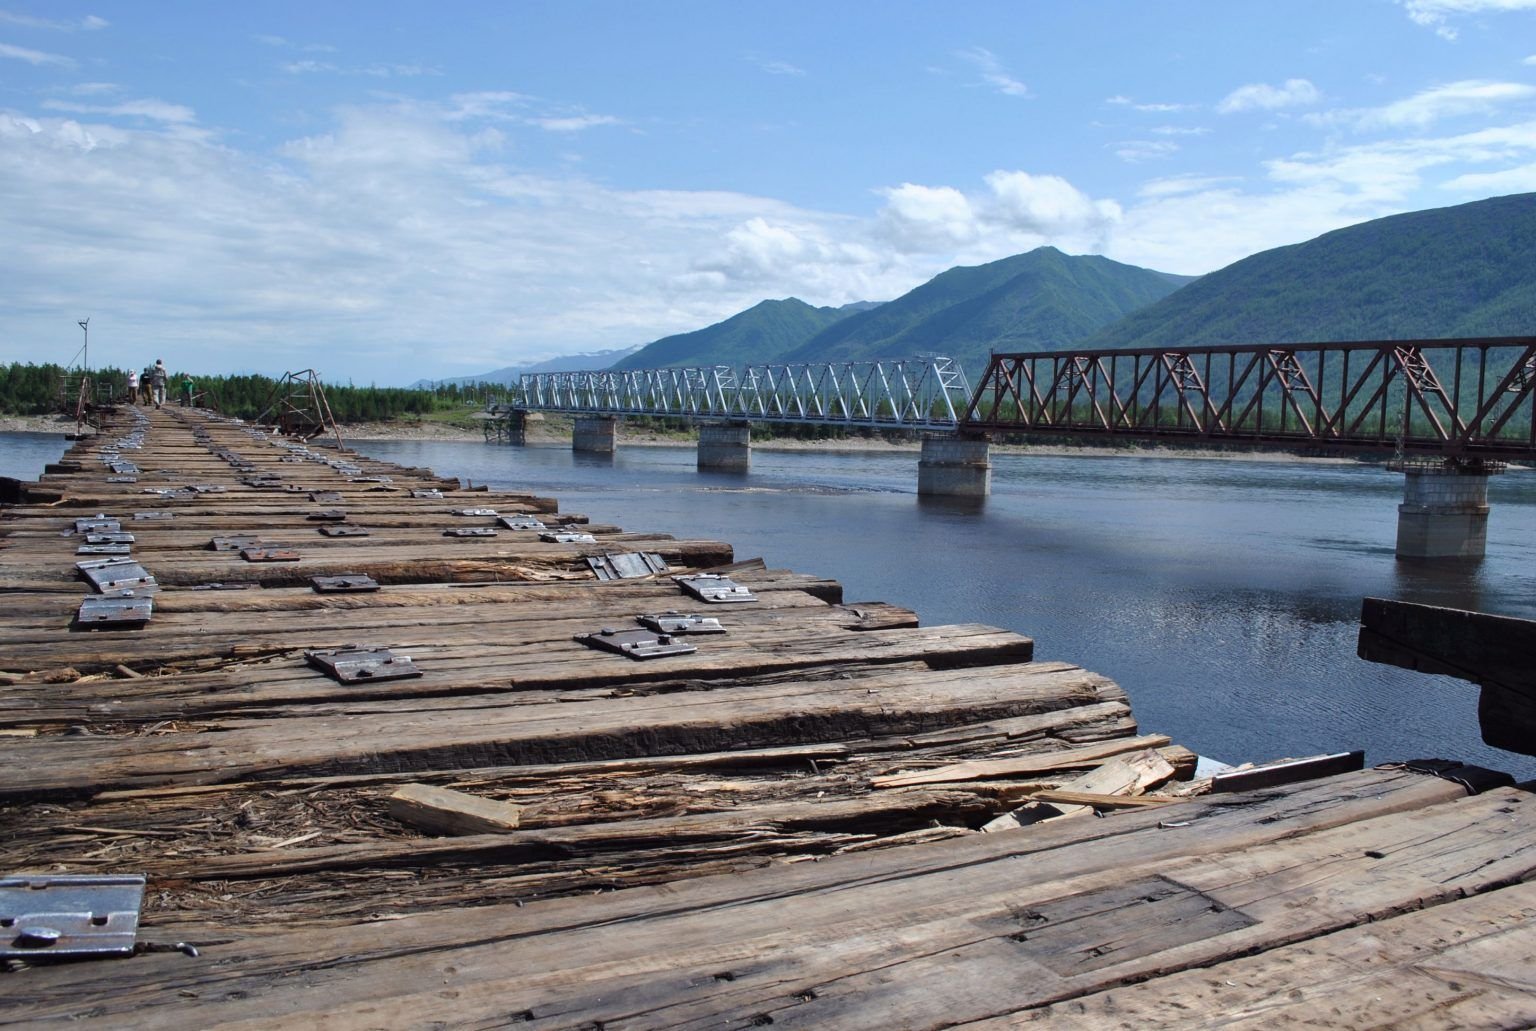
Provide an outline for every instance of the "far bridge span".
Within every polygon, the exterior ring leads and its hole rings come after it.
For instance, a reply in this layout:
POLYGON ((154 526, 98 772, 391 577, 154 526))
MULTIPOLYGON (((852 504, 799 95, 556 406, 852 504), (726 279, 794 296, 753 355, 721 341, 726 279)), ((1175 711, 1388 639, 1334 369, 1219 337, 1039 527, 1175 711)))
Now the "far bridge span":
POLYGON ((982 496, 990 491, 989 439, 994 437, 1326 450, 1332 453, 1387 454, 1406 478, 1404 503, 1399 507, 1397 551, 1402 558, 1476 557, 1484 553, 1487 518, 1487 478, 1510 460, 1536 460, 1536 337, 1489 338, 1062 351, 994 354, 973 393, 957 363, 935 355, 900 361, 549 373, 521 377, 522 405, 499 412, 493 428, 497 436, 519 442, 528 409, 576 414, 575 448, 611 452, 616 418, 625 415, 678 417, 700 422, 699 465, 710 468, 748 468, 751 422, 816 424, 920 431, 925 434, 918 493, 982 496))

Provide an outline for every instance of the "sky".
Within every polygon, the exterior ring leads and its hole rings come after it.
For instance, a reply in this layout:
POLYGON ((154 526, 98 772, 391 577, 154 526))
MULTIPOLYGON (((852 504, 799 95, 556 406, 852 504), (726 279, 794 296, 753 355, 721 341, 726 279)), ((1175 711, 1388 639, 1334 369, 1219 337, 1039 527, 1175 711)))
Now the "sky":
POLYGON ((0 362, 72 362, 89 328, 91 365, 142 365, 162 356, 172 368, 205 374, 316 369, 328 381, 388 385, 479 373, 565 354, 637 345, 716 322, 767 298, 797 297, 816 306, 894 298, 949 267, 984 263, 1044 245, 1174 273, 1202 275, 1250 254, 1384 215, 1536 190, 1536 0, 969 0, 961 5, 887 0, 735 2, 288 2, 0 0, 0 362))

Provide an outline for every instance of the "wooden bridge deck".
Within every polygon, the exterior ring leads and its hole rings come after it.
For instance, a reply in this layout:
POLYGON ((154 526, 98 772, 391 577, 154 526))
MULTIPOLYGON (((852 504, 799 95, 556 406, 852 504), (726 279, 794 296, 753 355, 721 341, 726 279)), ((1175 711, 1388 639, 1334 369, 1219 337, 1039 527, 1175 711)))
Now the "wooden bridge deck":
POLYGON ((13 966, 0 976, 0 1025, 92 1021, 101 1026, 548 1027, 937 1027, 1055 1022, 1070 1026, 1516 1026, 1536 1018, 1536 813, 1528 790, 1507 785, 1472 794, 1458 781, 1387 767, 1239 794, 1199 795, 1190 752, 1138 730, 1124 693, 1108 679, 1066 663, 1034 661, 1028 638, 980 625, 921 627, 913 612, 885 603, 846 603, 836 582, 734 560, 728 545, 596 526, 536 495, 458 490, 457 482, 343 453, 356 472, 296 456, 233 425, 170 409, 150 413, 133 483, 113 482, 100 447, 134 426, 124 412, 97 443, 82 443, 0 520, 0 734, 7 759, 0 794, 1 873, 144 872, 149 879, 138 955, 127 959, 13 966), (666 609, 701 609, 664 576, 598 583, 584 556, 631 551, 660 553, 674 572, 726 566, 759 602, 710 608, 730 633, 699 639, 698 653, 638 662, 584 648, 572 636, 666 609), (159 587, 150 623, 138 630, 70 630, 87 585, 76 577, 76 518, 115 515, 159 587), (443 787, 522 808, 517 829, 434 837, 391 815, 389 795, 407 783, 443 787), (977 829, 1061 784, 1109 793, 1108 770, 1162 762, 1181 778, 1088 815, 984 834, 977 829), (358 644, 388 647, 415 660, 420 678, 343 685, 307 665, 304 651, 358 644), (470 506, 582 526, 596 543, 540 543, 531 530, 453 539, 443 529, 495 525, 494 517, 451 514, 470 506), (240 533, 300 552, 298 562, 258 563, 208 548, 211 537, 240 533), (316 594, 308 577, 363 573, 384 584, 376 594, 316 594), (325 537, 311 514, 333 507, 370 536, 325 537), (183 496, 145 493, 190 485, 226 488, 183 496), (240 483, 262 473, 283 481, 275 490, 240 483))

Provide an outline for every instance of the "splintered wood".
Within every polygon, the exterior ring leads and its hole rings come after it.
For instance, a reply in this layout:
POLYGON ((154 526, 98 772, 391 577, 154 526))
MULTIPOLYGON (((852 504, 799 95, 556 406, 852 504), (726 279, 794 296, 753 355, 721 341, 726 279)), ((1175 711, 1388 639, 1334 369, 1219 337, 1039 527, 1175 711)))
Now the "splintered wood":
POLYGON ((0 521, 0 730, 8 760, 0 791, 5 873, 145 873, 141 954, 114 963, 16 964, 2 976, 9 1023, 93 1020, 102 1026, 547 1027, 928 1027, 1061 1021, 1102 1027, 1302 1020, 1320 1026, 1536 1020, 1536 894, 1518 883, 1536 869, 1536 811, 1518 787, 1483 791, 1407 769, 1367 770, 1243 794, 1200 795, 1193 754, 1161 735, 1140 735, 1124 693, 1108 679, 1066 662, 1035 661, 1030 639, 981 625, 922 627, 913 612, 887 603, 846 603, 837 582, 734 560, 729 545, 598 525, 534 494, 464 490, 452 479, 261 434, 193 410, 120 412, 97 440, 76 445, 0 521), (91 588, 75 572, 87 532, 119 534, 152 582, 149 621, 121 629, 82 630, 76 614, 91 588), (657 658, 591 647, 578 638, 640 630, 639 615, 717 616, 725 633, 628 635, 657 658), (715 607, 683 593, 672 574, 721 572, 758 600, 715 607), (1384 1001, 1369 1013, 1334 960, 1384 1001), (245 549, 297 553, 281 561, 247 560, 245 549))

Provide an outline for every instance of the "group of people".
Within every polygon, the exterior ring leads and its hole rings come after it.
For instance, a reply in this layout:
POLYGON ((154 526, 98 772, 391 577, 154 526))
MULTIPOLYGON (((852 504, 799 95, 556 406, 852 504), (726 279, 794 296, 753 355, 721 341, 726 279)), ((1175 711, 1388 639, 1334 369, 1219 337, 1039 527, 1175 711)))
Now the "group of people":
MULTIPOLYGON (((157 359, 153 365, 145 368, 142 373, 129 371, 127 385, 130 402, 134 404, 153 404, 156 409, 161 408, 166 400, 166 392, 169 376, 162 359, 157 359)), ((182 395, 179 402, 184 406, 189 406, 193 404, 195 385, 189 376, 182 380, 182 395)))

